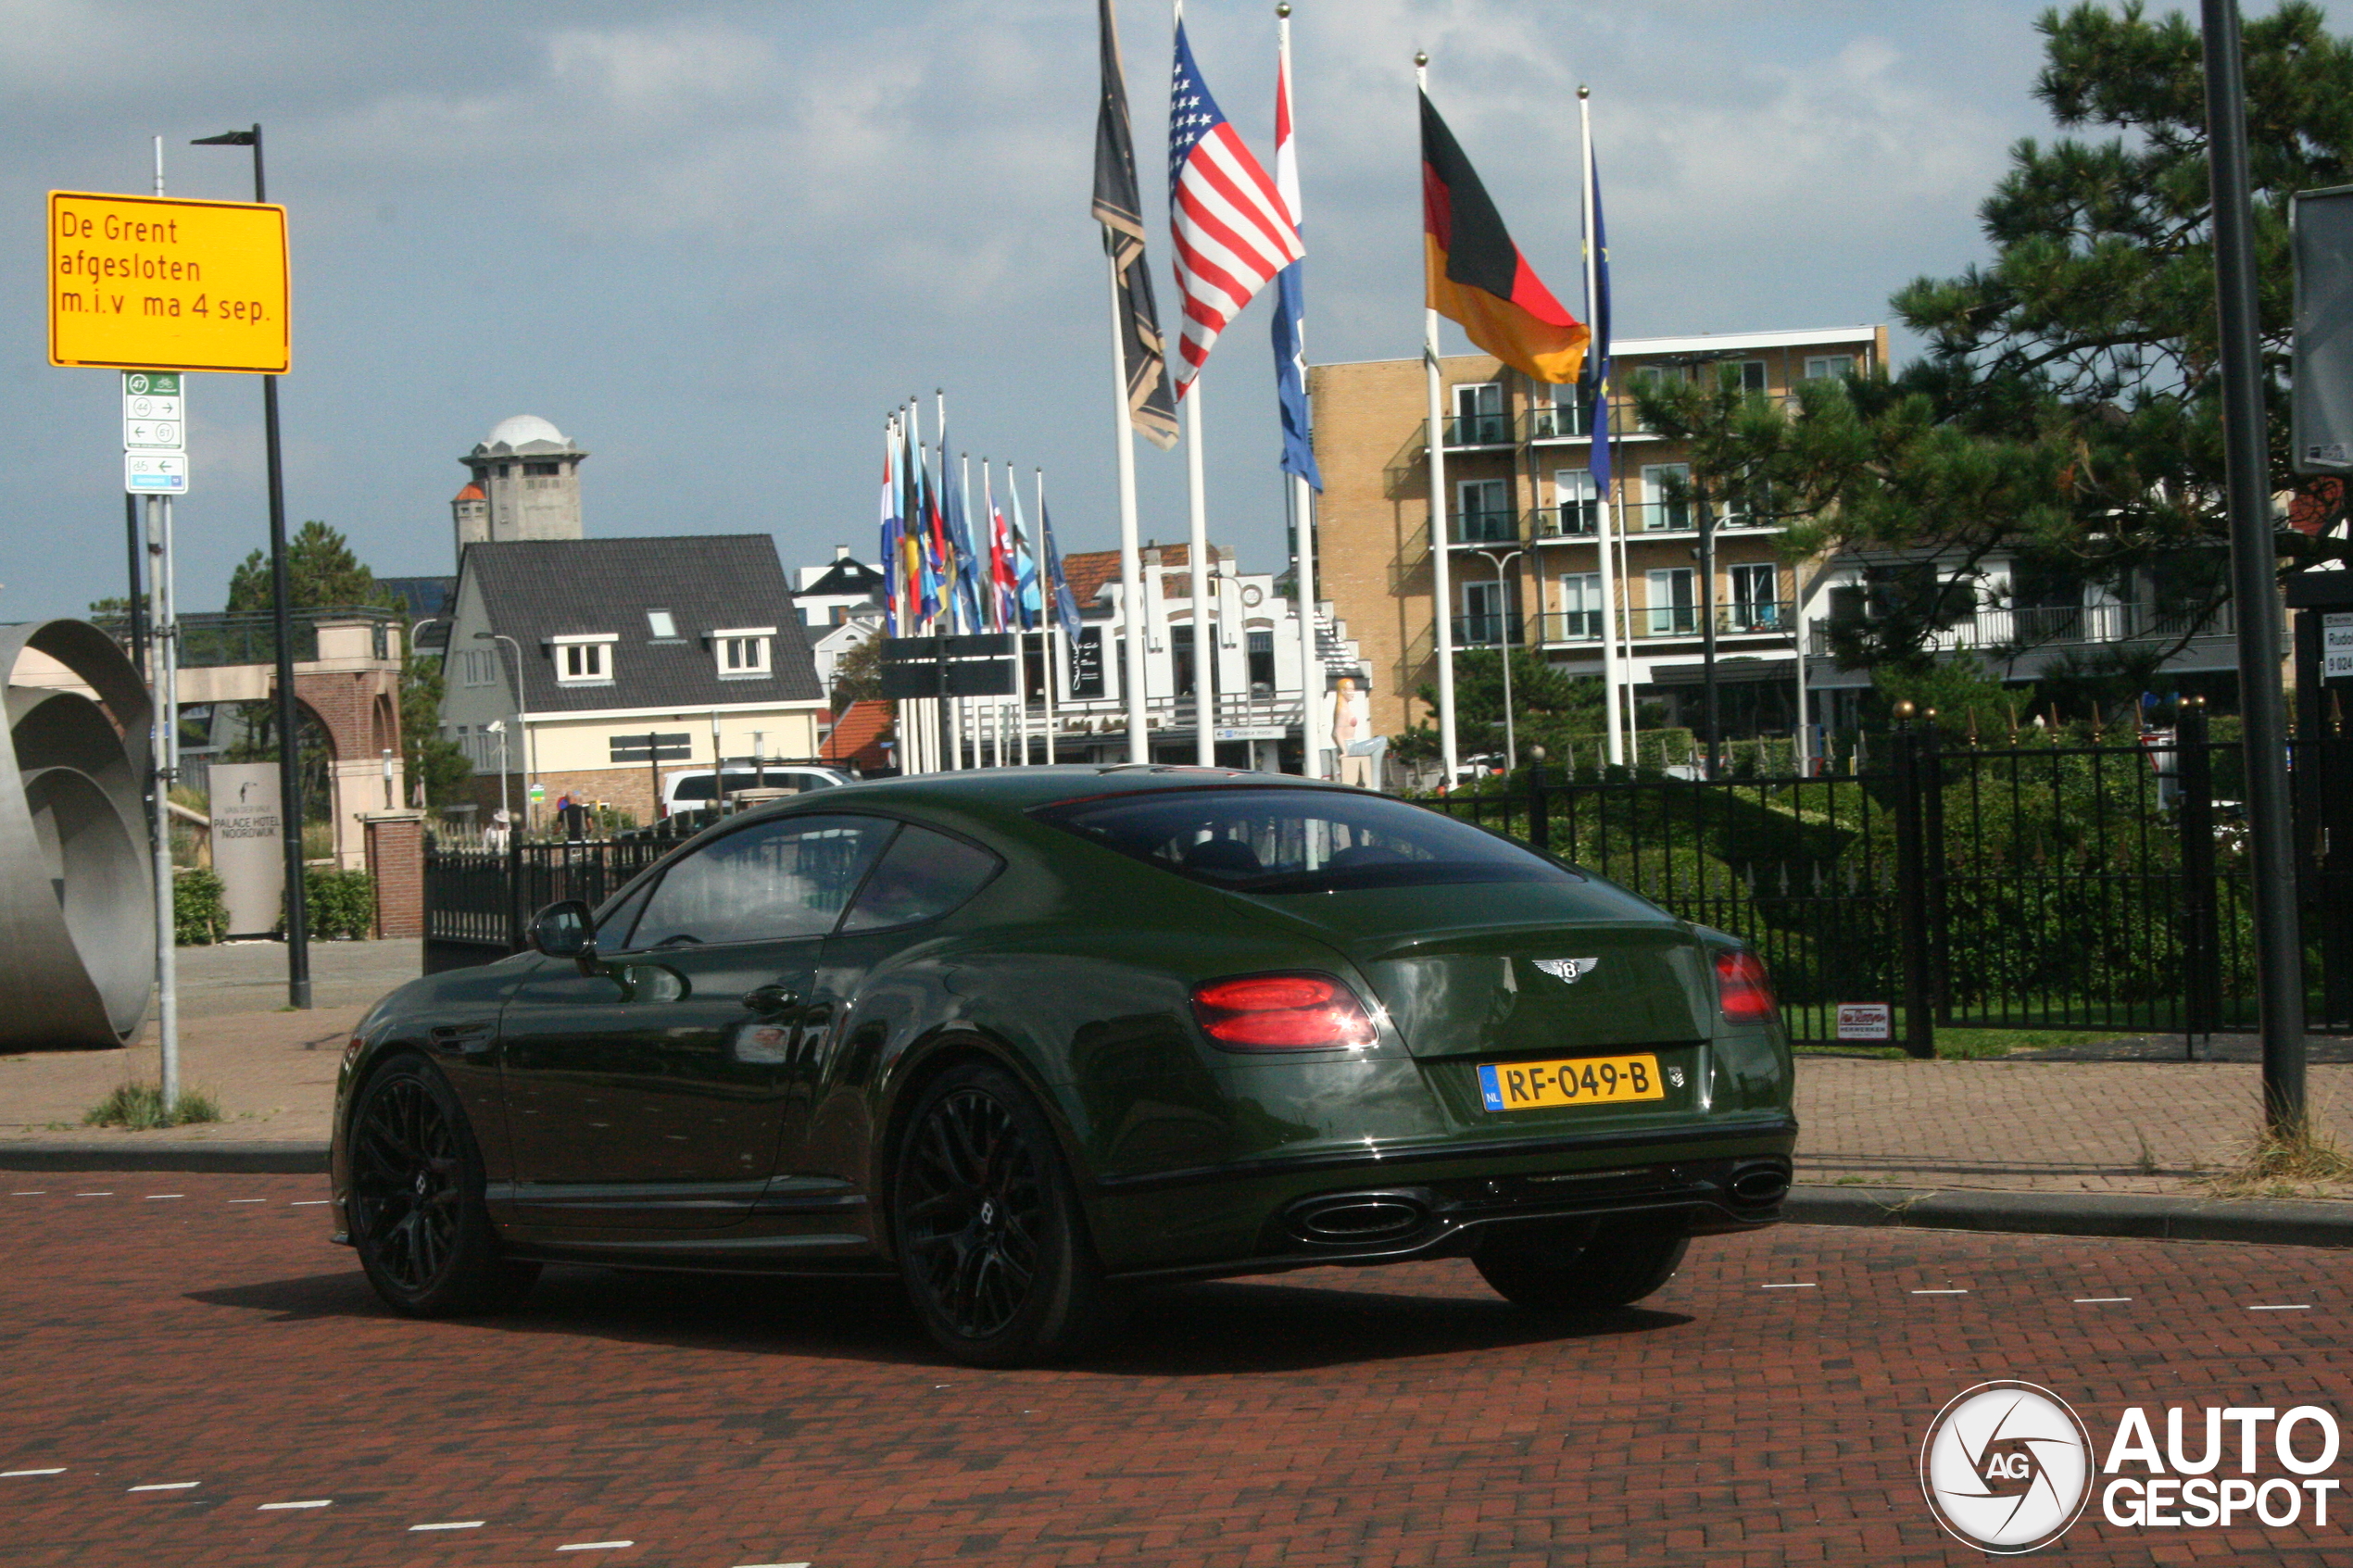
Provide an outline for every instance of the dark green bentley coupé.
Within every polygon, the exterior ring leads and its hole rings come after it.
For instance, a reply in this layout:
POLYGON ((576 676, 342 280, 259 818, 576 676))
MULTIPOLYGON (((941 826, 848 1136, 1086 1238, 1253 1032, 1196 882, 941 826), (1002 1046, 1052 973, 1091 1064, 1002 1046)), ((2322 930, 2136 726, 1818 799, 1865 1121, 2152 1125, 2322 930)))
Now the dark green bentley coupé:
POLYGON ((545 1261, 769 1273, 897 1271, 931 1335, 961 1360, 1006 1365, 1072 1353, 1104 1332, 1135 1285, 1318 1266, 1464 1256, 1508 1299, 1548 1311, 1622 1306, 1659 1287, 1694 1236, 1772 1221, 1791 1180, 1793 1060, 1760 965, 1740 944, 1512 841, 1386 797, 1274 776, 1176 768, 1060 768, 969 772, 852 786, 727 820, 637 877, 599 909, 558 903, 534 922, 531 953, 408 984, 364 1019, 343 1059, 332 1155, 338 1228, 387 1302, 418 1316, 485 1311, 514 1300, 545 1261))

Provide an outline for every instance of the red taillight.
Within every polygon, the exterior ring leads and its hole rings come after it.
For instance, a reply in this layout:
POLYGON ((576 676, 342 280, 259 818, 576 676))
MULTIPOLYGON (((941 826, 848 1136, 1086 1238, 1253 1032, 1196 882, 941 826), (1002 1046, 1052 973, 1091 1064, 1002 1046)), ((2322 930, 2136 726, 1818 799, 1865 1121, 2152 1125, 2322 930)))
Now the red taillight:
POLYGON ((1376 1042, 1377 1029, 1352 991, 1333 979, 1315 975, 1267 975, 1213 982, 1196 987, 1191 997, 1197 1020, 1214 1042, 1230 1049, 1270 1050, 1368 1047, 1376 1042))
POLYGON ((1718 953, 1716 960, 1719 1002, 1723 1015, 1730 1022, 1743 1023, 1770 1022, 1774 1016, 1775 1004, 1766 967, 1752 951, 1737 950, 1718 953))

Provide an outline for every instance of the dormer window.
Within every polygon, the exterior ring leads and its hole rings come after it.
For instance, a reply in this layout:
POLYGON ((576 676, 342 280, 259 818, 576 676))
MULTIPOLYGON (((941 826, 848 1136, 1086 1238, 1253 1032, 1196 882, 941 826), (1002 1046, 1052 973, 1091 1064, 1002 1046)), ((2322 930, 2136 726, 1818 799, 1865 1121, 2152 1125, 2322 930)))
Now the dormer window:
POLYGON ((612 646, 618 639, 613 633, 575 636, 563 636, 550 639, 559 684, 610 684, 613 681, 612 646))
POLYGON ((771 647, 776 630, 774 626, 717 630, 711 635, 720 678, 765 677, 771 672, 771 647))
POLYGON ((673 613, 666 609, 648 609, 647 616, 650 636, 656 639, 675 639, 678 635, 673 613))

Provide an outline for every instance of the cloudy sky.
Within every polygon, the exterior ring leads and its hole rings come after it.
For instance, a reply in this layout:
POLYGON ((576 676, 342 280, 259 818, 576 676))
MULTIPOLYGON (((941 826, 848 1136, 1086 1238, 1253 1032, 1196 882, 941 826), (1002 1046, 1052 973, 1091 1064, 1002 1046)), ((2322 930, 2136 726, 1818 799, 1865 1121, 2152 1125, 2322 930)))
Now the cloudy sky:
MULTIPOLYGON (((904 395, 945 387, 957 445, 1046 473, 1065 549, 1115 544, 1101 259, 1088 201, 1097 81, 1093 0, 811 0, 423 4, 414 0, 0 0, 0 134, 7 145, 0 322, 0 621, 75 612, 123 579, 117 376, 45 365, 41 211, 47 188, 146 192, 157 133, 171 194, 235 200, 251 195, 244 150, 187 147, 188 138, 263 120, 272 195, 291 209, 296 369, 283 384, 290 515, 332 521, 383 574, 452 571, 448 500, 465 476, 455 459, 505 415, 541 414, 584 445, 586 524, 594 535, 773 531, 788 563, 873 546, 880 420, 904 395)), ((1294 40, 1314 358, 1350 360, 1416 353, 1420 281, 1411 56, 1433 56, 1433 92, 1537 268, 1577 298, 1576 84, 1592 85, 1623 334, 1722 332, 1878 321, 1894 287, 1982 254, 1973 213, 2016 137, 2049 132, 2031 96, 2040 0, 1297 0, 1294 40)), ((180 508, 183 607, 218 608, 231 565, 265 538, 258 385, 245 377, 191 378, 193 494, 180 508)), ((1204 380, 1212 530, 1260 570, 1284 560, 1265 301, 1227 333, 1204 380)), ((1273 0, 1194 0, 1187 18, 1205 79, 1246 137, 1271 157, 1273 0)), ((1157 210, 1170 24, 1164 6, 1125 0, 1122 22, 1148 198, 1157 210)), ((1142 446, 1139 456, 1146 533, 1182 536, 1183 457, 1142 446)))

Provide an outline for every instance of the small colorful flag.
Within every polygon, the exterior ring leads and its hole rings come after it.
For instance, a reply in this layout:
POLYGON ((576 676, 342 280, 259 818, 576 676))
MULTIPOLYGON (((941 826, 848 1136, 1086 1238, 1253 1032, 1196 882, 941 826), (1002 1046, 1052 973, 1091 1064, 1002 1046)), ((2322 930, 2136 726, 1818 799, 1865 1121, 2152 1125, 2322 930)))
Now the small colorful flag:
POLYGON ((1102 225, 1117 283, 1119 326, 1131 426, 1163 450, 1174 448, 1178 428, 1145 248, 1140 195, 1133 155, 1132 132, 1112 0, 1098 0, 1101 82, 1091 211, 1102 225))
POLYGON ((1066 580, 1062 559, 1051 531, 1050 510, 1040 497, 1040 538, 1047 577, 1051 585, 1053 613, 1072 644, 1076 644, 1081 630, 1079 608, 1066 580))
POLYGON ((896 510, 897 487, 893 463, 897 443, 895 432, 887 430, 880 498, 880 556, 885 581, 885 635, 900 635, 903 558, 900 522, 896 510))
MULTIPOLYGON (((1314 452, 1303 372, 1303 259, 1292 262, 1278 274, 1272 331, 1283 443, 1280 469, 1304 479, 1318 493, 1323 487, 1314 452)), ((1301 232, 1302 218, 1290 100, 1291 77, 1288 24, 1285 20, 1280 36, 1276 108, 1275 180, 1286 216, 1295 232, 1301 232)))
POLYGON ((1426 250, 1426 305, 1461 325, 1475 345, 1536 381, 1560 385, 1577 382, 1590 333, 1551 294, 1519 251, 1464 153, 1425 93, 1420 99, 1426 250))
POLYGON ((1593 298, 1589 302, 1592 333, 1586 362, 1591 390, 1590 422, 1591 442, 1589 465, 1598 495, 1606 498, 1610 494, 1612 472, 1609 420, 1611 360, 1611 291, 1608 251, 1595 156, 1587 171, 1591 183, 1593 232, 1589 240, 1593 251, 1593 298))
POLYGON ((1038 564, 1031 548, 1018 486, 1010 465, 1008 482, 1012 513, 1011 521, 1016 617, 1019 629, 1026 632, 1039 627, 1042 619, 1038 564))
POLYGON ((1180 5, 1176 34, 1170 122, 1170 202, 1176 280, 1183 309, 1176 390, 1180 400, 1204 364, 1218 335, 1266 282, 1303 255, 1299 236, 1274 182, 1231 126, 1202 82, 1184 29, 1180 5))

